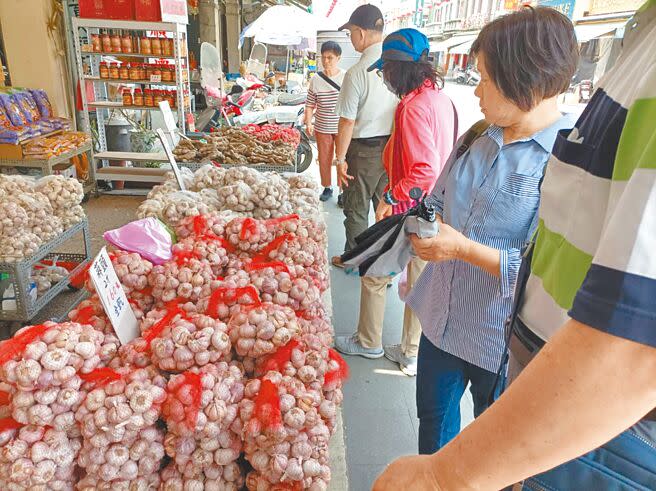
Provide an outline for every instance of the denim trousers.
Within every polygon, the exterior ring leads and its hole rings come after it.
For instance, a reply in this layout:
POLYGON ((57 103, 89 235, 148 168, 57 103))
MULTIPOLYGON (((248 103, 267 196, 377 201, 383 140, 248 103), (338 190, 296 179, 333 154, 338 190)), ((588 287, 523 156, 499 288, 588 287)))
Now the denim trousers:
MULTIPOLYGON (((474 405, 474 416, 478 417, 488 406, 488 400, 495 384, 496 374, 467 362, 436 347, 422 334, 419 347, 416 388, 416 398, 419 422, 419 454, 431 454, 445 445, 459 433, 461 423, 460 402, 469 382, 474 405)), ((494 397, 498 396, 499 388, 494 397)))

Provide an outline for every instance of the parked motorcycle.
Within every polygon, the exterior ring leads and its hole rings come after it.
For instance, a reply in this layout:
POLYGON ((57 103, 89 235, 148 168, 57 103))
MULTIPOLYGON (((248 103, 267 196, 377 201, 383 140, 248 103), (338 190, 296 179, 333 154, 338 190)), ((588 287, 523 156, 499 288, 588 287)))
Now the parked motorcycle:
POLYGON ((582 80, 579 84, 579 103, 585 103, 589 102, 593 92, 593 84, 592 80, 582 80))

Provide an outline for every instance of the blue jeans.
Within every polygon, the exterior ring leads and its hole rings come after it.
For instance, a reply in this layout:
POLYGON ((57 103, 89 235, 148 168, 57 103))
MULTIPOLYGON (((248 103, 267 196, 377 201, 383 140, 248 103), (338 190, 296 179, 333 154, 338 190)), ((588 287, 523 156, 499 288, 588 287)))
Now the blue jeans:
POLYGON ((522 490, 558 491, 575 490, 631 491, 635 490, 648 491, 656 489, 656 449, 653 444, 648 442, 629 429, 606 444, 583 456, 561 465, 549 471, 526 480, 523 484, 522 490))
MULTIPOLYGON (((488 406, 488 399, 495 382, 495 374, 465 361, 436 347, 422 334, 419 347, 416 388, 416 398, 419 421, 419 454, 432 454, 445 445, 459 433, 461 424, 460 409, 460 402, 469 381, 474 404, 474 416, 478 417, 488 406)), ((496 398, 501 390, 497 389, 496 398)))

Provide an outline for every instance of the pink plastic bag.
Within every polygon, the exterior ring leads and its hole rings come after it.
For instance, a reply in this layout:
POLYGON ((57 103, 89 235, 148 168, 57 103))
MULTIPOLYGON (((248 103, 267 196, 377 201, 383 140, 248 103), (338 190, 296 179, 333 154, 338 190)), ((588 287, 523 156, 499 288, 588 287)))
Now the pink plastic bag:
POLYGON ((171 234, 163 223, 154 217, 149 217, 131 222, 119 228, 105 232, 103 236, 105 240, 123 250, 137 253, 154 264, 159 265, 172 259, 172 253, 171 249, 173 242, 171 234))

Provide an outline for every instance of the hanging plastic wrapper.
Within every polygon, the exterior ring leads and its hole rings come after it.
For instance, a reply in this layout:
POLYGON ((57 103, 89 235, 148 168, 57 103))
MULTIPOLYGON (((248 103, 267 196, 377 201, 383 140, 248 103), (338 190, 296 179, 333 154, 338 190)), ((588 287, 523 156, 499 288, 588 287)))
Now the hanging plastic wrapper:
POLYGON ((155 264, 159 265, 171 260, 172 256, 171 248, 173 244, 173 239, 170 232, 164 224, 156 218, 150 217, 134 221, 127 224, 120 228, 108 231, 103 234, 104 239, 110 243, 123 250, 140 254, 143 258, 148 260, 155 264))

